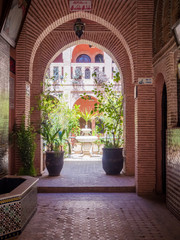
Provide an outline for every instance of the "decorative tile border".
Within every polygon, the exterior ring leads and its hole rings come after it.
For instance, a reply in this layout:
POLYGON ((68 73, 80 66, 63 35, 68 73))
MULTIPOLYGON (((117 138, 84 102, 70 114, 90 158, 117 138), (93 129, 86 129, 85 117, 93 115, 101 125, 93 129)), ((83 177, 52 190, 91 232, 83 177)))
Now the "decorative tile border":
POLYGON ((26 180, 26 181, 16 188, 19 190, 16 190, 16 189, 9 193, 9 197, 8 199, 8 194, 4 194, 4 198, 3 199, 3 195, 1 195, 0 202, 0 240, 2 240, 14 237, 20 234, 22 230, 32 216, 36 210, 37 206, 37 188, 36 183, 38 179, 26 177, 22 177, 27 179, 26 180), (15 192, 14 197, 13 196, 12 192, 15 192))
POLYGON ((13 197, 15 198, 4 199, 0 200, 0 205, 13 202, 18 201, 22 198, 19 197, 13 197))
POLYGON ((2 205, 1 204, 0 211, 0 237, 1 237, 0 239, 6 235, 8 235, 17 232, 21 230, 21 202, 19 201, 15 202, 13 202, 2 205))

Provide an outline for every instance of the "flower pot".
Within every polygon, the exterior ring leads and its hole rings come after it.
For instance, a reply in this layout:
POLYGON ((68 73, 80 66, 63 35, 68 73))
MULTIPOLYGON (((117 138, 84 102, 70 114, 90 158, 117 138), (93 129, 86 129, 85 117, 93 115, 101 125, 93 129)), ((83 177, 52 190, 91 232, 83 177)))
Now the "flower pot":
POLYGON ((64 151, 57 152, 53 152, 53 151, 51 152, 46 152, 46 166, 50 177, 51 176, 59 176, 63 166, 64 162, 64 151))
POLYGON ((103 148, 103 153, 102 162, 103 168, 107 175, 116 175, 120 174, 121 171, 123 167, 123 156, 122 152, 123 148, 103 148))

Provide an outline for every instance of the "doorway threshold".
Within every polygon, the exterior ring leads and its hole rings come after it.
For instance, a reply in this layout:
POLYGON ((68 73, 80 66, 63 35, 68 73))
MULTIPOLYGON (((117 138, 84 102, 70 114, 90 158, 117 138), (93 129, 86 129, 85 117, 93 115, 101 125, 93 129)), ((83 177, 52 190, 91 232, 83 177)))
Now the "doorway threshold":
POLYGON ((113 175, 106 175, 102 167, 102 161, 94 156, 93 158, 73 159, 65 159, 63 168, 59 176, 50 177, 48 174, 47 169, 40 178, 38 182, 38 193, 74 193, 93 192, 97 193, 102 192, 110 193, 115 192, 136 192, 135 184, 135 180, 134 176, 126 176, 125 174, 113 175))

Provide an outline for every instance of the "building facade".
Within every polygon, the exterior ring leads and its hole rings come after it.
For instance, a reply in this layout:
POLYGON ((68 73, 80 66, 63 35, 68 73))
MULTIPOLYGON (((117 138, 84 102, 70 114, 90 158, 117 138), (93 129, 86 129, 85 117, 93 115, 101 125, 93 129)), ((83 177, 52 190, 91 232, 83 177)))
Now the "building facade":
MULTIPOLYGON (((76 101, 81 99, 81 95, 85 92, 94 97, 92 90, 94 89, 94 80, 93 73, 97 71, 101 73, 102 78, 107 81, 113 82, 113 75, 118 72, 118 68, 109 55, 97 48, 93 46, 85 44, 81 44, 79 45, 70 47, 64 51, 51 63, 47 73, 53 79, 49 82, 52 84, 52 91, 54 90, 59 93, 60 91, 65 96, 68 102, 69 107, 72 108, 76 102, 76 101)), ((81 105, 84 104, 88 105, 87 101, 81 101, 81 105)), ((119 92, 121 89, 119 84, 117 84, 119 92)), ((88 110, 88 106, 86 107, 88 110)))

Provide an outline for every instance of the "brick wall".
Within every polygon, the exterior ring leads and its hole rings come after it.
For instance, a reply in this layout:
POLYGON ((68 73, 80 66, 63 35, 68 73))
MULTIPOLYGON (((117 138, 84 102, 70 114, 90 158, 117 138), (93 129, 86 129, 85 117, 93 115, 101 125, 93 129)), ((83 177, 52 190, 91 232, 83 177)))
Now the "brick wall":
POLYGON ((168 44, 173 34, 171 29, 172 27, 180 17, 180 1, 178 0, 158 0, 160 1, 155 1, 157 2, 155 6, 154 17, 154 21, 153 40, 153 51, 154 55, 158 53, 164 46, 168 44))
MULTIPOLYGON (((81 43, 73 32, 72 27, 77 18, 81 18, 86 24, 86 30, 82 36, 82 40, 86 40, 86 43, 93 43, 100 47, 107 49, 114 57, 117 63, 121 68, 123 79, 125 102, 125 109, 124 113, 125 125, 125 150, 126 174, 133 175, 135 170, 135 151, 136 153, 136 177, 137 189, 139 194, 150 193, 155 189, 155 171, 156 157, 155 152, 156 148, 155 135, 155 90, 153 86, 140 86, 138 96, 135 104, 134 97, 134 84, 137 84, 138 77, 153 77, 152 58, 152 37, 153 15, 153 1, 145 0, 130 0, 124 1, 104 0, 94 1, 91 12, 80 12, 70 13, 68 4, 66 0, 59 1, 32 0, 23 29, 21 33, 17 47, 17 80, 16 117, 19 122, 23 111, 27 113, 30 105, 35 106, 34 96, 38 95, 41 91, 40 82, 42 82, 45 70, 49 61, 59 50, 72 43, 76 44, 81 43), (31 93, 30 104, 25 92, 26 81, 31 84, 31 93), (46 6, 46 14, 44 11, 44 6, 46 6), (134 119, 136 113, 136 124, 134 119), (147 154, 151 151, 151 155, 147 154)), ((41 173, 41 142, 38 138, 38 146, 36 154, 36 166, 41 173)), ((41 114, 36 111, 32 116, 32 122, 38 122, 41 114)), ((18 169, 18 159, 16 165, 18 169)))
MULTIPOLYGON (((167 90, 167 129, 166 160, 166 187, 167 205, 170 210, 178 217, 180 217, 178 213, 180 208, 179 205, 180 200, 179 191, 179 183, 180 175, 178 174, 180 163, 177 159, 180 153, 180 149, 178 143, 174 144, 174 140, 178 140, 179 129, 173 127, 176 127, 178 122, 177 99, 177 62, 179 58, 179 51, 174 47, 176 42, 168 49, 164 48, 164 52, 160 52, 161 56, 158 61, 155 62, 154 67, 154 71, 156 78, 156 93, 157 91, 156 100, 156 111, 157 141, 157 156, 156 160, 157 170, 157 178, 156 189, 158 192, 162 192, 162 172, 163 174, 162 165, 162 157, 161 132, 162 128, 161 117, 162 105, 161 107, 163 85, 161 84, 165 83, 167 90)), ((156 55, 154 59, 157 59, 156 55)))
MULTIPOLYGON (((136 39, 135 35, 136 25, 136 1, 122 1, 118 2, 101 0, 94 4, 91 13, 83 12, 70 13, 67 1, 59 1, 55 3, 54 1, 41 1, 33 0, 31 3, 24 27, 19 39, 17 46, 17 73, 18 85, 16 103, 17 103, 16 114, 17 121, 19 121, 21 115, 29 106, 24 93, 25 86, 24 81, 29 81, 31 83, 31 106, 34 106, 35 102, 33 98, 37 94, 40 84, 43 79, 45 69, 50 60, 61 48, 73 42, 77 44, 80 43, 72 29, 73 24, 77 18, 82 18, 86 23, 86 30, 81 39, 83 39, 94 43, 107 49, 112 53, 117 62, 121 67, 125 81, 124 84, 125 93, 128 98, 128 106, 125 115, 127 115, 126 120, 126 147, 129 151, 126 151, 126 173, 132 175, 134 172, 134 153, 133 149, 134 143, 134 132, 133 128, 134 120, 134 109, 133 86, 132 84, 134 75, 134 71, 132 54, 136 55, 136 39), (49 14, 44 14, 44 4, 46 4, 46 10, 49 14), (106 13, 102 10, 102 6, 106 6, 106 13), (56 9, 55 13, 50 9, 56 9), (95 30, 92 31, 92 25, 95 30)), ((37 167, 41 170, 40 163, 40 139, 39 139, 36 157, 37 167)), ((32 115, 32 121, 35 122, 38 120, 38 113, 32 115)), ((18 169, 18 159, 16 165, 18 169)))
POLYGON ((138 96, 136 100, 136 104, 135 111, 136 112, 135 123, 136 147, 135 145, 136 153, 136 186, 138 194, 144 194, 151 193, 155 191, 156 177, 156 148, 155 141, 156 143, 155 133, 156 129, 155 128, 155 89, 153 85, 150 86, 140 85, 138 87, 138 96))
POLYGON ((10 49, 8 44, 0 37, 0 176, 7 174, 8 170, 8 143, 9 123, 9 63, 10 49))
POLYGON ((147 85, 142 85, 138 84, 138 78, 148 77, 153 79, 152 56, 152 29, 151 29, 153 22, 153 12, 154 8, 153 1, 137 1, 137 56, 136 73, 137 97, 135 100, 135 142, 136 182, 137 194, 147 194, 151 193, 155 191, 155 185, 156 181, 155 176, 156 166, 155 168, 156 158, 156 143, 155 132, 156 134, 155 125, 155 89, 153 84, 147 85))
POLYGON ((154 76, 156 80, 156 106, 157 114, 156 112, 157 138, 157 183, 156 187, 158 192, 162 192, 162 167, 161 163, 162 159, 161 153, 162 149, 161 140, 161 132, 162 126, 157 117, 161 117, 159 111, 163 110, 159 103, 162 99, 162 84, 165 83, 167 90, 167 129, 166 160, 166 185, 167 205, 170 210, 179 218, 180 206, 179 184, 180 176, 178 173, 180 164, 179 163, 179 154, 180 150, 178 142, 179 140, 179 130, 180 129, 176 128, 178 122, 177 89, 177 63, 180 58, 180 52, 177 48, 171 29, 174 23, 179 19, 180 15, 180 3, 178 0, 170 1, 164 1, 160 0, 157 4, 155 9, 154 32, 154 39, 153 43, 154 47, 154 55, 153 59, 154 71, 154 76))

